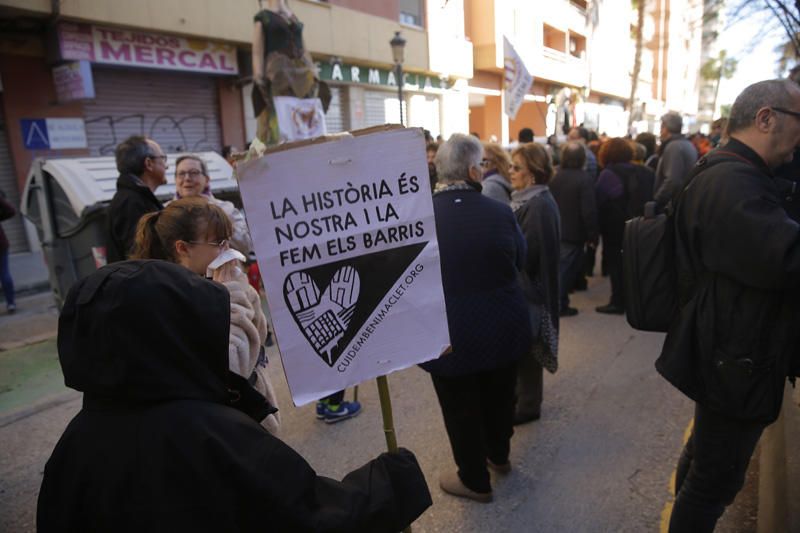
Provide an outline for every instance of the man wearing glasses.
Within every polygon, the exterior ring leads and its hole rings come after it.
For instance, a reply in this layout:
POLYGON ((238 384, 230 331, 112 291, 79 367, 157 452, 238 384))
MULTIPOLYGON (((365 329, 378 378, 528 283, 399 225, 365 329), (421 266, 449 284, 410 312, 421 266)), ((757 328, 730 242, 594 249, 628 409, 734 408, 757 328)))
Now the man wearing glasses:
POLYGON ((132 136, 118 145, 115 152, 117 168, 120 174, 117 183, 117 191, 108 209, 108 226, 109 240, 107 250, 108 263, 128 259, 134 241, 136 228, 139 220, 146 213, 163 209, 163 206, 153 193, 159 186, 166 183, 167 157, 156 142, 143 136, 132 136))
POLYGON ((663 376, 695 402, 694 428, 677 466, 676 497, 669 532, 711 532, 722 513, 742 487, 750 458, 764 428, 779 416, 786 378, 800 375, 800 228, 784 211, 774 169, 791 159, 800 139, 800 87, 787 80, 766 80, 747 87, 734 102, 728 125, 729 142, 700 160, 675 204, 674 223, 680 309, 672 323, 656 366, 663 376))

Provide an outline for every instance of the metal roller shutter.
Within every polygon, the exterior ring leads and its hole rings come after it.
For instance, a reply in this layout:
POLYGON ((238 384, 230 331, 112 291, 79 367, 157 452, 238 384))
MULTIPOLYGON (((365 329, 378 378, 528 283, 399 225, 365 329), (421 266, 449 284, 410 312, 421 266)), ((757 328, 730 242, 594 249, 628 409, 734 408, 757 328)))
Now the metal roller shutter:
MULTIPOLYGON (((366 127, 391 123, 398 124, 400 120, 398 112, 398 99, 396 93, 391 92, 365 91, 365 125, 366 127)), ((407 120, 407 107, 405 101, 403 107, 404 118, 407 120)))
POLYGON ((345 118, 348 115, 347 110, 345 94, 345 90, 343 87, 329 86, 331 93, 331 101, 328 109, 325 115, 327 133, 337 133, 347 131, 348 127, 345 118))
POLYGON ((20 197, 13 165, 9 151, 6 124, 2 109, 0 105, 0 189, 6 194, 6 200, 14 206, 18 212, 13 218, 2 222, 2 226, 9 241, 11 253, 25 252, 29 250, 22 217, 19 213, 19 205, 20 197))
POLYGON ((164 151, 170 153, 185 151, 197 152, 222 150, 218 98, 215 78, 206 75, 129 69, 120 70, 92 67, 97 98, 85 104, 86 131, 91 156, 113 155, 116 145, 131 135, 145 135, 157 141, 164 151))

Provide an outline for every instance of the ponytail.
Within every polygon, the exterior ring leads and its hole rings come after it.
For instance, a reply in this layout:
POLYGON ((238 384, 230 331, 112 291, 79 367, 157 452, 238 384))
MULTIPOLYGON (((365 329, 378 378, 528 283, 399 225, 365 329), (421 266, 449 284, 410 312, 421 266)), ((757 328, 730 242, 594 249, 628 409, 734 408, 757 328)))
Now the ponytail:
POLYGON ((135 241, 132 259, 151 259, 172 260, 168 253, 164 248, 162 244, 157 226, 162 211, 160 210, 143 215, 138 222, 135 237, 135 241))
POLYGON ((232 232, 231 222, 225 212, 219 207, 209 203, 208 198, 202 197, 189 197, 173 201, 163 210, 146 214, 138 221, 132 259, 155 259, 178 262, 174 244, 179 240, 188 241, 201 240, 210 233, 221 239, 229 239, 232 232))

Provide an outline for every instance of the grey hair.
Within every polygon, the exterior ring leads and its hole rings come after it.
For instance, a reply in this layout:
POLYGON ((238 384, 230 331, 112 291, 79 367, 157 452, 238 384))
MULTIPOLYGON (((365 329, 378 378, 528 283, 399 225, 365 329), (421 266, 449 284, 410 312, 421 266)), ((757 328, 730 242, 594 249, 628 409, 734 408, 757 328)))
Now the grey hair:
POLYGON ((796 85, 791 81, 783 79, 773 79, 759 82, 750 85, 743 90, 736 99, 731 109, 727 127, 727 135, 749 128, 755 121, 756 114, 760 108, 772 106, 783 107, 790 107, 792 100, 790 90, 796 89, 796 85))
POLYGON ((661 117, 661 125, 666 128, 669 133, 674 134, 680 134, 682 130, 683 124, 683 120, 680 114, 673 112, 669 112, 661 117))
POLYGON ((469 168, 480 166, 483 150, 480 140, 474 137, 461 134, 453 134, 448 140, 439 147, 435 159, 435 163, 439 182, 451 182, 469 179, 469 168))

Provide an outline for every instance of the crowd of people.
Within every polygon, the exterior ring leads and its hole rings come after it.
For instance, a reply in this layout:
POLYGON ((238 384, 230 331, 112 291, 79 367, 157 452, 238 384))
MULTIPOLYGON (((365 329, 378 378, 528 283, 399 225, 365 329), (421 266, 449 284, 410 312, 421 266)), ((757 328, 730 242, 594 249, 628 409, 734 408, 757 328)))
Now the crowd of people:
MULTIPOLYGON (((532 130, 522 130, 512 151, 461 133, 426 145, 451 350, 420 366, 430 374, 457 467, 440 476, 439 485, 445 493, 479 502, 493 501, 490 471, 503 476, 512 470, 510 451, 514 425, 534 422, 543 415, 543 371, 558 371, 560 319, 578 314, 569 293, 585 289, 601 244, 601 272, 609 276, 612 296, 597 312, 622 315, 625 310, 622 259, 625 222, 651 208, 673 216, 682 284, 677 289, 681 303, 657 364, 658 372, 696 402, 694 431, 680 459, 670 532, 709 531, 740 489, 758 436, 780 411, 785 378, 800 374, 800 333, 795 326, 800 315, 800 225, 787 211, 800 177, 790 163, 800 140, 800 87, 788 80, 773 80, 750 85, 733 104, 730 121, 708 136, 684 137, 680 114, 663 115, 660 133, 607 139, 579 126, 570 130, 564 142, 534 143, 532 130)), ((47 465, 39 501, 40 530, 112 529, 122 520, 144 530, 179 527, 253 529, 264 525, 263 509, 270 509, 269 525, 280 530, 399 531, 432 505, 427 483, 411 451, 384 454, 337 482, 320 476, 279 438, 280 416, 264 348, 269 331, 257 290, 249 285, 241 263, 252 249, 244 216, 233 204, 213 197, 204 160, 188 154, 175 161, 176 196, 164 207, 154 193, 166 181, 167 157, 153 139, 132 136, 116 149, 119 178, 109 212, 109 265, 77 283, 68 295, 59 323, 59 354, 67 385, 85 393, 83 409, 69 425, 47 465)), ((319 402, 317 415, 348 407, 340 393, 319 402)), ((348 419, 346 410, 330 420, 348 419)))

